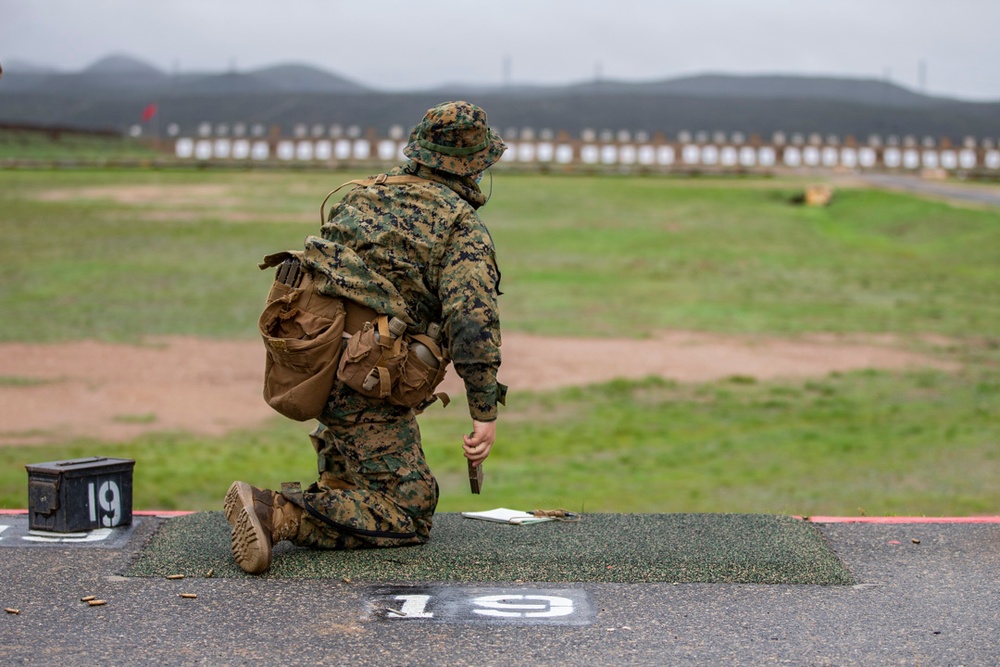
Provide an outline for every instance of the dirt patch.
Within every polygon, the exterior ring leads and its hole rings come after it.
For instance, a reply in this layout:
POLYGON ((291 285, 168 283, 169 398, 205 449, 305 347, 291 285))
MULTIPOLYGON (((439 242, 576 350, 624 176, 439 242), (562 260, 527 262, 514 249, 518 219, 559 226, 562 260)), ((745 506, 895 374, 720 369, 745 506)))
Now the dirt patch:
MULTIPOLYGON (((238 196, 233 187, 221 184, 160 184, 156 185, 106 186, 52 189, 43 190, 34 195, 37 200, 53 202, 70 202, 86 200, 106 201, 126 206, 143 208, 139 214, 144 221, 194 221, 210 218, 231 222, 258 222, 262 220, 273 221, 274 217, 258 208, 246 208, 246 199, 238 196)), ((124 212, 110 213, 111 219, 134 219, 135 211, 130 209, 124 212)))
MULTIPOLYGON (((80 436, 110 441, 126 440, 153 431, 180 430, 212 436, 258 424, 276 414, 261 399, 263 348, 258 341, 233 342, 181 337, 154 339, 141 347, 84 341, 62 344, 0 344, 0 445, 59 442, 80 436)), ((955 371, 958 365, 903 349, 899 341, 891 337, 810 336, 785 339, 669 331, 649 340, 555 338, 512 333, 504 335, 504 364, 499 378, 515 391, 540 391, 613 380, 660 376, 683 382, 709 381, 735 375, 762 379, 817 377, 833 372, 868 368, 897 369, 923 366, 955 371)), ((456 396, 462 393, 461 380, 451 371, 443 389, 456 396)))
POLYGON ((184 184, 182 185, 143 185, 50 189, 39 192, 36 198, 42 201, 60 202, 91 199, 106 200, 125 205, 136 205, 154 202, 159 206, 168 205, 183 205, 202 204, 209 202, 216 204, 236 205, 241 201, 232 196, 228 186, 216 184, 184 184))

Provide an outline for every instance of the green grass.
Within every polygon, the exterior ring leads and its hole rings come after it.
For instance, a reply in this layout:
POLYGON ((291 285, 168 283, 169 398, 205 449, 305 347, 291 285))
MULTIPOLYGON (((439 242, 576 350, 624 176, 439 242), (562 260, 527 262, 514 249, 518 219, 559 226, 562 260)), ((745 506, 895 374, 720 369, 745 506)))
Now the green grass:
MULTIPOLYGON (((615 512, 755 512, 812 515, 923 515, 995 513, 1000 505, 1000 425, 994 417, 1000 409, 1000 384, 993 375, 978 372, 954 375, 931 371, 902 374, 869 371, 831 376, 806 383, 751 383, 727 380, 688 387, 653 378, 638 382, 618 382, 546 394, 515 396, 498 426, 498 446, 486 464, 483 495, 469 495, 459 436, 468 427, 463 403, 433 408, 420 420, 427 457, 441 484, 443 512, 508 506, 527 509, 560 507, 576 511, 615 512)), ((233 478, 273 487, 284 481, 311 481, 315 464, 305 426, 276 418, 263 428, 210 438, 177 433, 156 434, 118 445, 85 440, 61 446, 0 447, 0 507, 24 507, 27 479, 24 464, 96 455, 136 459, 133 499, 137 508, 176 509, 216 509, 233 478)))
POLYGON ((195 172, 38 172, 0 172, 0 207, 5 211, 0 225, 5 242, 0 249, 0 308, 5 314, 0 340, 52 341, 85 338, 131 340, 147 335, 172 333, 244 338, 251 337, 270 275, 258 271, 256 264, 266 252, 301 245, 301 239, 318 225, 305 223, 319 217, 317 192, 325 186, 316 181, 316 189, 296 200, 265 185, 267 176, 234 174, 208 175, 195 172), (128 203, 116 202, 108 191, 123 182, 130 186, 128 203), (306 202, 316 205, 316 215, 308 216, 306 202))
MULTIPOLYGON (((861 190, 841 190, 829 208, 815 209, 789 205, 795 184, 733 188, 733 183, 655 178, 499 176, 493 199, 482 212, 495 238, 502 270, 504 325, 511 330, 592 336, 630 333, 638 337, 666 327, 731 332, 791 333, 825 331, 966 334, 1000 331, 1000 300, 986 298, 1000 281, 999 213, 955 208, 898 194, 861 190)), ((358 174, 152 171, 134 173, 109 171, 53 172, 0 172, 0 226, 5 242, 0 249, 1 340, 55 340, 88 337, 121 341, 151 334, 173 333, 245 338, 253 335, 258 306, 270 277, 254 268, 265 253, 300 245, 303 236, 317 231, 319 203, 327 190, 358 174), (126 184, 127 201, 115 200, 109 189, 126 184), (36 317, 48 306, 49 318, 36 317)))
POLYGON ((50 132, 34 130, 0 129, 0 160, 83 160, 94 161, 112 159, 134 159, 163 157, 161 154, 133 139, 69 132, 50 132))
POLYGON ((935 332, 962 335, 969 331, 995 331, 1000 321, 1000 300, 982 300, 1000 277, 997 212, 972 212, 891 193, 859 190, 841 191, 830 207, 819 209, 788 205, 794 190, 786 188, 732 188, 721 182, 692 187, 683 182, 651 178, 526 178, 518 181, 509 201, 498 194, 497 210, 489 212, 510 295, 504 312, 508 326, 545 333, 617 334, 626 321, 637 334, 664 327, 747 332, 855 331, 935 332))
POLYGON ((52 382, 52 380, 41 379, 37 378, 30 378, 7 376, 0 376, 0 387, 22 387, 42 385, 52 382))
MULTIPOLYGON (((514 391, 500 421, 498 446, 488 462, 484 495, 470 497, 458 445, 469 420, 461 400, 445 410, 434 407, 421 420, 427 455, 442 484, 441 510, 562 507, 574 510, 631 512, 745 511, 805 514, 995 514, 1000 506, 1000 430, 994 417, 1000 409, 1000 304, 1000 212, 964 209, 902 195, 858 189, 839 190, 831 207, 813 210, 788 203, 802 185, 788 181, 498 175, 493 198, 482 213, 494 236, 502 271, 504 330, 580 336, 646 335, 663 328, 788 335, 806 332, 892 333, 918 347, 921 334, 942 334, 953 341, 942 354, 963 364, 963 372, 860 372, 792 382, 756 382, 746 377, 690 386, 652 379, 538 394, 514 391)), ((191 334, 222 338, 251 338, 270 276, 255 269, 261 255, 300 244, 302 237, 318 230, 318 206, 326 192, 358 173, 108 171, 0 171, 0 341, 131 340, 157 334, 191 334)), ((215 438, 163 432, 126 443, 74 442, 54 446, 0 447, 0 507, 25 507, 27 463, 99 454, 136 459, 135 505, 139 508, 214 509, 234 477, 265 485, 311 478, 314 464, 304 425, 275 419, 262 428, 215 438)), ((122 414, 120 422, 151 423, 149 414, 122 414)), ((0 386, 17 386, 24 379, 7 377, 0 386)))

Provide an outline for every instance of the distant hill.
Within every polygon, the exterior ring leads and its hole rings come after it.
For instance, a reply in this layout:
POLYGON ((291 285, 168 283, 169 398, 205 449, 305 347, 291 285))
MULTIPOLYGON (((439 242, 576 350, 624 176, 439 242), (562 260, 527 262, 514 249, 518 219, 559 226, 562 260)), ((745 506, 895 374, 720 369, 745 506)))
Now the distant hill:
POLYGON ((6 62, 4 76, 0 84, 0 95, 27 91, 43 93, 73 91, 84 93, 89 91, 151 89, 163 84, 167 78, 166 74, 154 67, 131 57, 122 55, 110 55, 77 72, 70 73, 17 61, 6 62))
POLYGON ((848 101, 879 106, 911 107, 937 104, 940 99, 917 93, 887 81, 830 77, 809 77, 781 75, 754 75, 740 76, 720 74, 705 74, 647 83, 594 82, 572 86, 575 91, 608 94, 661 94, 711 98, 786 99, 823 99, 848 101))
POLYGON ((126 55, 118 54, 113 54, 99 60, 82 70, 82 74, 94 76, 141 76, 160 77, 164 74, 155 67, 144 62, 126 55))
POLYGON ((327 92, 361 92, 370 89, 340 76, 335 75, 317 68, 298 64, 281 64, 252 71, 254 76, 279 91, 316 93, 327 92))
POLYGON ((1000 102, 976 103, 924 95, 889 82, 870 79, 768 75, 745 76, 710 74, 647 82, 598 81, 561 86, 491 86, 457 84, 403 93, 378 91, 317 67, 288 63, 246 71, 169 74, 131 56, 111 55, 77 72, 60 72, 15 61, 7 62, 0 86, 0 121, 123 130, 138 122, 147 106, 155 101, 158 113, 145 132, 164 132, 167 125, 178 124, 181 134, 193 134, 199 123, 258 123, 290 133, 296 124, 355 125, 385 133, 393 124, 411 128, 428 107, 447 99, 465 98, 484 105, 494 126, 506 133, 527 127, 567 132, 577 137, 583 129, 660 133, 673 137, 680 131, 737 132, 769 138, 775 131, 831 134, 865 139, 869 134, 948 137, 957 142, 966 136, 1000 137, 1000 102))
MULTIPOLYGON (((111 55, 92 64, 81 71, 75 73, 35 74, 34 85, 29 89, 42 91, 48 90, 79 91, 85 93, 89 91, 151 89, 165 84, 168 78, 166 74, 150 65, 124 55, 111 55)), ((12 71, 12 79, 16 81, 18 72, 12 71)))
POLYGON ((125 55, 113 55, 103 58, 78 72, 66 73, 18 62, 7 66, 0 94, 14 90, 45 94, 57 94, 64 91, 121 92, 130 91, 155 95, 197 94, 226 95, 237 93, 353 93, 367 90, 364 86, 311 66, 295 64, 279 65, 243 72, 169 74, 141 60, 125 55))
POLYGON ((343 78, 313 67, 293 64, 275 66, 244 72, 232 72, 220 74, 190 75, 174 79, 162 94, 169 95, 197 94, 206 95, 308 93, 336 93, 353 94, 367 91, 365 87, 343 78))
POLYGON ((58 73, 59 69, 49 66, 36 64, 16 59, 5 60, 1 64, 9 70, 18 71, 23 73, 42 74, 51 74, 58 73))

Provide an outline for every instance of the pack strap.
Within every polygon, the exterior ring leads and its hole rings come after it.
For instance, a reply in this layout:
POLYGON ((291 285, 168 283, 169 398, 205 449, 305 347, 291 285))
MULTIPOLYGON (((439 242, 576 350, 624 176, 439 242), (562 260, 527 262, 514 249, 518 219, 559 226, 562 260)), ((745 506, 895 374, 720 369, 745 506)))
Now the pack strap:
POLYGON ((446 351, 441 347, 439 343, 425 334, 418 334, 408 334, 410 338, 423 344, 429 348, 432 353, 438 358, 443 358, 445 362, 451 360, 446 351))
POLYGON ((355 179, 342 184, 335 189, 328 193, 321 204, 321 225, 326 223, 325 209, 325 205, 331 196, 343 188, 349 185, 367 187, 372 185, 399 184, 436 183, 436 181, 413 175, 404 175, 390 176, 385 173, 363 179, 355 179))
POLYGON ((366 322, 374 322, 378 316, 375 310, 351 300, 345 298, 343 302, 345 309, 345 326, 344 330, 345 334, 352 335, 361 330, 366 322))
POLYGON ((387 367, 388 359, 396 357, 402 352, 403 335, 393 338, 388 327, 388 316, 383 314, 378 316, 376 325, 379 333, 379 345, 381 349, 379 357, 372 371, 378 375, 379 385, 379 398, 384 398, 390 395, 392 387, 390 373, 387 367))
MULTIPOLYGON (((439 359, 441 359, 442 366, 445 367, 450 363, 450 356, 446 349, 442 348, 438 342, 425 334, 408 334, 413 340, 423 344, 439 359)), ((445 392, 432 393, 429 398, 440 400, 444 408, 450 404, 450 396, 445 392)), ((443 380, 443 374, 438 378, 443 380)), ((440 374, 444 369, 439 369, 440 374)))

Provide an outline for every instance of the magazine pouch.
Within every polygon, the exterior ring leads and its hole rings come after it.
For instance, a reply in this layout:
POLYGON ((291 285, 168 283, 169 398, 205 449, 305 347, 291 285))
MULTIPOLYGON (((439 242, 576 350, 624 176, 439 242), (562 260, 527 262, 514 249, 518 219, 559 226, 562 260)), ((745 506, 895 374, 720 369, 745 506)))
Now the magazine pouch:
POLYGON ((342 382, 364 396, 381 399, 389 399, 393 385, 397 380, 407 352, 407 342, 404 337, 405 323, 395 318, 391 322, 386 315, 379 315, 375 320, 367 322, 346 341, 337 372, 337 378, 342 382))

